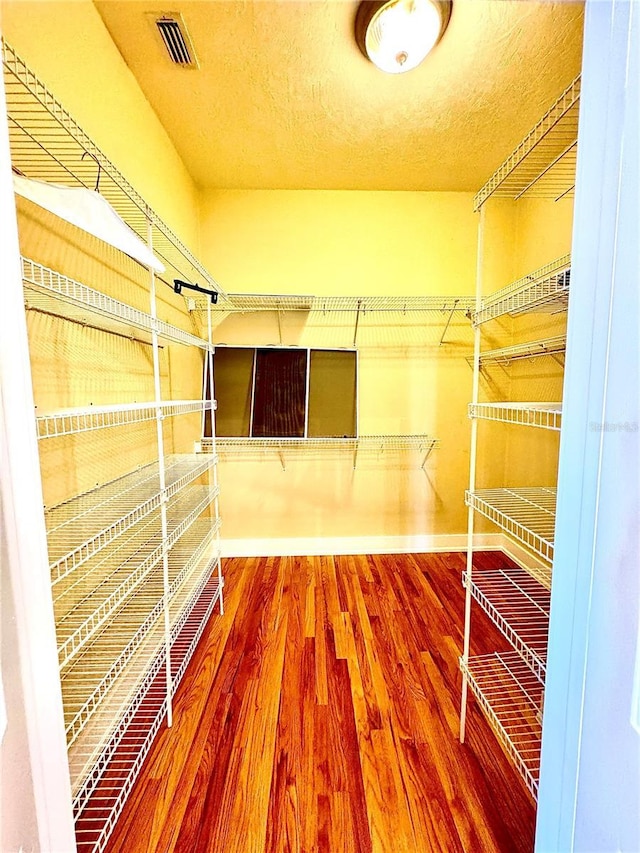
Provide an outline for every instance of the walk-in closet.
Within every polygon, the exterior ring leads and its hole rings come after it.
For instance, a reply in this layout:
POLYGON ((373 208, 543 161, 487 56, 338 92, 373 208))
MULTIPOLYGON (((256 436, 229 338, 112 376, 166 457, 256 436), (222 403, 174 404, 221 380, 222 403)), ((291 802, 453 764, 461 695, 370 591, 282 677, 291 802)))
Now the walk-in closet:
POLYGON ((638 850, 640 757, 638 386, 638 133, 640 18, 635 0, 548 3, 531 0, 452 0, 181 2, 170 8, 140 0, 0 0, 2 69, 0 147, 3 309, 0 321, 2 453, 1 851, 49 853, 434 853, 638 850))

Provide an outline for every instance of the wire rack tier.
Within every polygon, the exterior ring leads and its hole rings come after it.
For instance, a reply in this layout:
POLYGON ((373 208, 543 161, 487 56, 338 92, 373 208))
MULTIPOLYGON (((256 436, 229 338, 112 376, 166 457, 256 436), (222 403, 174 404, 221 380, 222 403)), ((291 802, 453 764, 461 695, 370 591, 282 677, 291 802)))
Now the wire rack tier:
MULTIPOLYGON (((140 700, 140 692, 148 682, 149 674, 156 665, 158 657, 164 658, 165 648, 164 615, 157 615, 143 638, 95 707, 83 716, 80 724, 76 721, 73 739, 68 747, 72 785, 76 801, 86 796, 93 782, 96 767, 104 766, 104 757, 114 747, 113 738, 117 736, 120 722, 130 714, 131 710, 140 700)), ((177 550, 170 560, 171 585, 169 607, 171 627, 178 621, 195 588, 206 580, 203 574, 210 561, 218 552, 217 544, 209 538, 209 546, 191 553, 185 562, 185 546, 177 550)), ((81 663, 76 666, 75 676, 66 675, 63 685, 64 691, 74 697, 77 707, 83 697, 85 706, 92 693, 87 690, 83 667, 81 663)), ((124 614, 114 628, 114 642, 121 640, 125 627, 124 614)), ((108 652, 109 631, 105 637, 98 639, 96 649, 108 652)), ((94 690, 103 683, 95 680, 101 670, 98 666, 98 672, 91 677, 89 686, 94 690)), ((133 601, 128 609, 128 617, 136 618, 133 601)), ((138 606, 138 629, 142 623, 138 606)), ((162 584, 162 570, 158 572, 162 584)), ((165 681, 165 700, 167 695, 167 686, 165 681)), ((85 665, 89 662, 86 654, 85 665)))
MULTIPOLYGON (((228 294, 227 299, 220 306, 219 310, 231 313, 250 313, 264 311, 297 311, 312 312, 317 314, 390 312, 404 314, 415 312, 438 312, 445 313, 454 311, 469 312, 475 307, 475 298, 470 296, 321 296, 254 294, 228 294)), ((207 299, 191 299, 190 307, 194 310, 205 310, 208 306, 207 299)))
POLYGON ((431 453, 440 446, 440 440, 425 434, 408 434, 404 435, 368 435, 356 437, 312 438, 285 438, 217 437, 214 442, 210 439, 203 439, 201 443, 202 453, 216 452, 221 456, 235 454, 249 458, 256 454, 272 451, 283 453, 293 451, 303 453, 315 450, 320 451, 351 451, 355 467, 359 452, 389 453, 418 452, 421 457, 421 466, 424 466, 431 453))
POLYGON ((543 681, 546 668, 546 657, 549 622, 550 598, 549 588, 544 586, 526 570, 516 566, 505 569, 473 569, 471 574, 465 572, 463 576, 464 585, 470 589, 472 595, 512 645, 520 654, 538 677, 543 681))
POLYGON ((560 335, 553 337, 486 351, 480 353, 479 358, 480 368, 492 363, 505 364, 515 360, 534 358, 544 356, 563 356, 566 348, 566 335, 560 335))
POLYGON ((460 665, 470 687, 499 741, 520 772, 531 794, 537 796, 540 762, 543 683, 529 667, 516 650, 469 658, 467 665, 461 657, 460 665))
MULTIPOLYGON (((164 655, 160 653, 145 676, 133 702, 97 760, 89 759, 86 763, 93 767, 91 775, 73 800, 76 819, 76 839, 78 853, 102 853, 164 719, 166 708, 166 686, 164 678, 164 655)), ((222 581, 210 571, 218 558, 218 554, 202 558, 205 571, 195 573, 200 577, 193 585, 190 596, 178 606, 172 607, 171 652, 171 669, 173 692, 177 689, 212 612, 222 593, 222 581)))
POLYGON ((32 260, 22 257, 22 274, 27 309, 42 311, 86 326, 90 326, 127 337, 136 337, 147 343, 151 342, 153 330, 157 332, 160 338, 170 343, 177 343, 209 350, 210 346, 206 340, 141 311, 61 274, 32 260))
POLYGON ((378 451, 383 451, 388 449, 399 450, 409 450, 414 449, 422 451, 433 449, 439 445, 439 440, 425 434, 381 435, 366 435, 358 437, 300 438, 285 438, 216 437, 215 443, 210 439, 202 439, 202 451, 208 451, 214 447, 221 454, 227 450, 236 449, 242 450, 261 449, 270 449, 282 447, 301 448, 323 448, 352 449, 356 447, 367 448, 378 451))
POLYGON ((158 463, 154 462, 67 501, 46 511, 45 516, 52 581, 54 585, 143 519, 160 506, 163 499, 170 498, 211 468, 216 457, 209 461, 200 454, 186 455, 168 456, 165 461, 166 488, 164 494, 160 488, 158 463))
POLYGON ((581 80, 578 75, 534 127, 500 166, 475 196, 473 209, 477 211, 491 197, 508 198, 517 200, 523 197, 535 197, 557 200, 573 192, 575 185, 580 89, 581 80))
POLYGON ((474 327, 505 315, 514 316, 530 312, 551 313, 558 313, 567 309, 570 283, 570 255, 564 255, 496 292, 483 300, 481 308, 471 314, 471 320, 474 327))
POLYGON ((162 419, 193 413, 201 413, 212 408, 210 401, 196 400, 180 400, 174 401, 152 402, 80 407, 52 412, 47 414, 40 414, 36 416, 37 434, 39 439, 61 437, 99 429, 123 426, 141 422, 154 420, 158 417, 162 419))
POLYGON ((100 193, 120 216, 145 243, 148 238, 148 226, 152 225, 153 252, 165 263, 167 270, 161 277, 172 287, 175 278, 206 286, 219 294, 219 301, 223 303, 226 293, 184 244, 149 206, 118 169, 89 137, 54 96, 4 39, 0 39, 6 96, 11 155, 13 166, 30 178, 73 187, 98 188, 100 193))
MULTIPOLYGON (((154 597, 161 582, 158 571, 147 578, 138 595, 128 600, 110 622, 107 629, 101 632, 81 651, 62 676, 65 722, 68 745, 72 745, 90 721, 98 709, 104 709, 107 704, 116 709, 125 708, 134 693, 132 686, 141 683, 147 667, 164 641, 164 630, 161 618, 164 604, 162 597, 154 597)), ((205 552, 211 554, 220 524, 219 520, 199 519, 184 535, 170 552, 168 563, 170 609, 175 596, 182 596, 193 573, 205 552)))
MULTIPOLYGON (((78 652, 99 632, 105 630, 113 616, 132 595, 147 605, 149 601, 148 595, 143 593, 146 582, 159 564, 166 549, 170 549, 213 501, 218 493, 217 487, 197 486, 186 490, 167 506, 167 538, 163 539, 160 510, 156 510, 84 564, 80 579, 71 574, 54 588, 54 608, 60 669, 62 673, 78 652)), ((161 585, 157 596, 163 595, 161 585)))
POLYGON ((471 403, 468 407, 469 418, 474 418, 535 427, 557 431, 561 430, 562 403, 505 402, 503 403, 471 403))
POLYGON ((498 488, 465 492, 465 503, 489 519, 510 535, 549 563, 553 561, 553 545, 555 525, 556 495, 556 488, 498 488))

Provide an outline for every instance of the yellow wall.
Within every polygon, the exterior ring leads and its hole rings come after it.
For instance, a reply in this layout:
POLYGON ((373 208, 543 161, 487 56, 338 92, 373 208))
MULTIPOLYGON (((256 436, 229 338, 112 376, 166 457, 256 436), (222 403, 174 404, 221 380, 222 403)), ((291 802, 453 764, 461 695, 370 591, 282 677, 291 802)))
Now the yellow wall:
MULTIPOLYGON (((220 471, 222 492, 221 505, 225 538, 379 536, 463 533, 466 521, 463 497, 468 477, 469 422, 465 412, 471 389, 472 370, 465 358, 472 352, 469 320, 457 315, 440 347, 447 314, 367 315, 358 324, 360 434, 427 433, 441 439, 441 447, 430 456, 423 473, 419 453, 360 455, 355 472, 350 453, 321 455, 318 450, 286 455, 284 472, 276 454, 264 456, 260 461, 224 457, 220 471)), ((290 191, 226 192, 203 193, 201 242, 204 260, 230 292, 298 293, 316 295, 404 295, 471 294, 474 290, 477 220, 472 211, 472 196, 465 194, 290 191)), ((353 346, 355 315, 342 314, 332 318, 295 314, 281 317, 282 344, 306 346, 353 346)), ((280 343, 280 329, 275 315, 246 315, 225 320, 215 331, 217 343, 255 345, 280 343)))
POLYGON ((201 258, 228 292, 250 292, 349 295, 374 294, 389 295, 473 293, 475 283, 476 219, 473 213, 471 194, 455 193, 309 191, 205 191, 201 199, 201 258))

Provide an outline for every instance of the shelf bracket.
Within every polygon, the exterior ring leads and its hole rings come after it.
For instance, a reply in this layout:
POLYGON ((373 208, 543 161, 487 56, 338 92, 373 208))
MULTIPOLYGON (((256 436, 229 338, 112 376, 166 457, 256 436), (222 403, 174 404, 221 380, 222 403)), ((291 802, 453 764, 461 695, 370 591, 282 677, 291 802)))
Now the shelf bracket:
POLYGON ((353 465, 353 470, 356 470, 357 462, 358 445, 358 441, 356 440, 354 444, 353 465))
POLYGON ((440 347, 443 344, 445 336, 451 321, 454 313, 457 307, 459 300, 455 298, 453 305, 451 309, 442 335, 439 344, 440 347))
POLYGON ((434 448, 434 443, 430 442, 428 446, 420 467, 424 472, 426 462, 434 448))
POLYGON ((282 345, 282 317, 281 306, 278 302, 277 309, 278 330, 279 334, 279 344, 282 345))
POLYGON ((359 299, 357 304, 355 326, 354 331, 353 346, 356 346, 357 337, 362 301, 363 300, 359 299))
POLYGON ((286 471, 285 457, 284 452, 282 445, 278 445, 278 454, 282 468, 283 472, 286 471))

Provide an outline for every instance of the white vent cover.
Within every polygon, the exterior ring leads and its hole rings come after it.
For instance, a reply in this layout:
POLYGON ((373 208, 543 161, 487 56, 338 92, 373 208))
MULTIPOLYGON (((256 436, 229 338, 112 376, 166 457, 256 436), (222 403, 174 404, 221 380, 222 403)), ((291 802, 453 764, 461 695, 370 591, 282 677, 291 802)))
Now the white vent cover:
POLYGON ((198 64, 193 46, 181 15, 171 13, 155 19, 155 25, 172 62, 176 65, 185 68, 198 68, 198 64))

